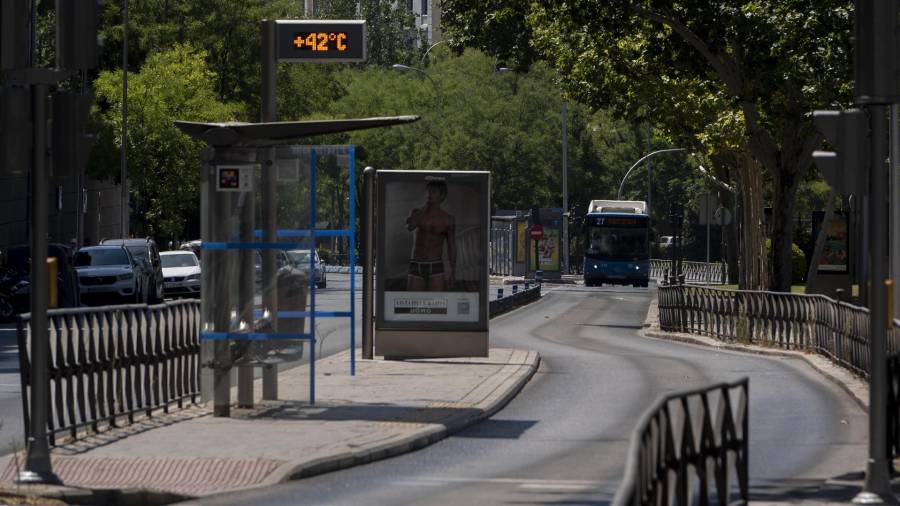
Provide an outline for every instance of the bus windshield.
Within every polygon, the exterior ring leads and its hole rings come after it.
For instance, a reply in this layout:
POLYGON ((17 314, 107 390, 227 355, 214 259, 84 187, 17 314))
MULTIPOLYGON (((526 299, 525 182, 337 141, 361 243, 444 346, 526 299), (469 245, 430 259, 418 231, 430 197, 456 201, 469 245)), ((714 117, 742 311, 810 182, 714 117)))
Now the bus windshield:
POLYGON ((585 251, 585 255, 591 258, 614 260, 643 260, 649 258, 649 251, 647 233, 647 229, 642 227, 631 228, 596 226, 591 224, 587 231, 587 243, 585 251))

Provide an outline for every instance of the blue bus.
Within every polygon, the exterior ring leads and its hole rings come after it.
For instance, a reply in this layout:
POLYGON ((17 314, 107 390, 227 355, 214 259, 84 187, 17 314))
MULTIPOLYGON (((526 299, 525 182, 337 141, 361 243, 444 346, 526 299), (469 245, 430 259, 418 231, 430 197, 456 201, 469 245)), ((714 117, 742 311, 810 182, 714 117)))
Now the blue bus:
POLYGON ((650 263, 649 219, 645 201, 592 200, 583 222, 584 254, 583 274, 586 286, 601 286, 605 283, 648 287, 650 263))

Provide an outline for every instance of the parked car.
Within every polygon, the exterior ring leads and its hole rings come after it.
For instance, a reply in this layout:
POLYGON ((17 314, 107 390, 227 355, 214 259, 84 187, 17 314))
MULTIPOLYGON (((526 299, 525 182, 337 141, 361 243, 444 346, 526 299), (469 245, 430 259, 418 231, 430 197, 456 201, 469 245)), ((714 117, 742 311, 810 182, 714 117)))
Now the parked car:
MULTIPOLYGON (((311 250, 307 249, 299 249, 297 250, 289 250, 286 252, 294 267, 308 274, 310 270, 310 256, 311 250)), ((327 285, 326 273, 317 251, 312 250, 312 265, 315 282, 318 288, 325 288, 327 285)))
POLYGON ((158 247, 151 237, 142 239, 106 239, 100 242, 101 245, 117 245, 124 246, 136 260, 138 264, 145 272, 145 283, 149 290, 149 302, 159 302, 163 300, 164 294, 164 277, 158 247))
POLYGON ((129 251, 124 246, 102 245, 81 248, 74 256, 73 263, 78 274, 81 297, 83 301, 92 303, 96 302, 103 303, 109 300, 132 302, 147 302, 149 291, 143 284, 145 279, 142 269, 129 251))
POLYGON ((199 261, 201 254, 201 240, 194 240, 181 244, 178 250, 185 251, 189 251, 195 254, 199 261))
MULTIPOLYGON (((29 246, 14 246, 9 248, 1 258, 0 267, 0 321, 10 321, 14 315, 30 311, 30 297, 31 291, 30 282, 31 258, 29 246)), ((52 242, 48 247, 48 257, 55 257, 57 261, 57 307, 78 307, 80 303, 77 274, 72 265, 72 248, 66 245, 52 242)))
MULTIPOLYGON (((259 249, 257 250, 255 256, 255 282, 257 291, 261 291, 263 278, 262 275, 262 255, 259 249)), ((285 267, 293 268, 293 263, 284 250, 275 249, 276 263, 277 261, 276 268, 280 270, 285 267)))
POLYGON ((197 257, 192 251, 170 251, 160 253, 164 280, 164 292, 166 296, 182 296, 199 297, 201 284, 201 268, 197 257))

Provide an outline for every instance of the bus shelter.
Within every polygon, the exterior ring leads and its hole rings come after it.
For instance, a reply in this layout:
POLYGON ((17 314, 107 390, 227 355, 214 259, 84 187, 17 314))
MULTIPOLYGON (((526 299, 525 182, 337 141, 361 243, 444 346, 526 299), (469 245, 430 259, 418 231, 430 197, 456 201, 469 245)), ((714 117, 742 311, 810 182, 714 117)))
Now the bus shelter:
MULTIPOLYGON (((350 318, 350 349, 355 350, 355 276, 351 275, 348 307, 321 311, 317 308, 313 255, 302 256, 303 251, 312 253, 321 239, 342 238, 347 246, 351 273, 355 270, 355 151, 353 146, 292 146, 279 143, 322 134, 416 122, 416 116, 274 123, 213 123, 175 122, 184 133, 207 142, 201 173, 201 251, 203 300, 201 310, 201 363, 207 368, 201 380, 211 384, 215 416, 230 416, 232 371, 237 368, 238 406, 253 406, 253 367, 263 367, 263 400, 277 400, 277 363, 302 358, 305 343, 309 342, 309 403, 315 403, 315 318, 340 317, 350 318), (320 166, 332 171, 334 181, 346 174, 348 201, 345 228, 320 228, 319 212, 320 190, 318 184, 320 166), (309 265, 307 269, 291 257, 305 258, 309 265)), ((355 374, 355 354, 351 352, 351 374, 355 374)))

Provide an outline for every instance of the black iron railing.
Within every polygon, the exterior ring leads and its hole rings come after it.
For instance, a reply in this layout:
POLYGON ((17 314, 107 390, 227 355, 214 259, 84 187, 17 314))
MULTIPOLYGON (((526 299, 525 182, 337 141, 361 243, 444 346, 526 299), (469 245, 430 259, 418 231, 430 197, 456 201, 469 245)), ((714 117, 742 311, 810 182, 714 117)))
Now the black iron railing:
POLYGON ((736 502, 746 504, 749 498, 748 459, 749 436, 748 427, 748 377, 735 382, 717 384, 706 388, 668 395, 660 400, 644 414, 632 435, 624 479, 613 501, 614 506, 688 504, 730 504, 736 502))
MULTIPOLYGON (((869 365, 869 321, 868 309, 836 301, 826 296, 757 291, 728 290, 684 285, 659 287, 660 326, 662 330, 706 335, 727 341, 817 352, 861 376, 868 377, 869 365)), ((893 354, 900 350, 900 334, 897 323, 888 336, 888 355, 893 354)))
MULTIPOLYGON (((868 380, 870 368, 869 331, 869 310, 823 296, 774 292, 729 290, 683 285, 659 287, 659 312, 660 328, 665 331, 694 333, 714 337, 727 342, 735 342, 814 352, 868 380)), ((888 360, 888 443, 892 457, 900 457, 900 320, 893 320, 893 327, 887 334, 886 349, 888 360)))
MULTIPOLYGON (((725 284, 728 282, 727 275, 727 270, 724 263, 711 263, 688 261, 682 261, 681 264, 685 281, 689 283, 710 284, 725 284)), ((667 273, 674 275, 672 271, 671 260, 659 259, 651 259, 650 268, 650 278, 658 281, 662 281, 667 273)))
MULTIPOLYGON (((154 411, 161 409, 167 412, 172 406, 183 407, 185 401, 195 402, 199 393, 199 358, 200 302, 184 300, 149 306, 139 304, 85 308, 48 310, 50 349, 50 403, 48 426, 50 444, 55 445, 60 434, 75 439, 87 433, 96 433, 103 426, 117 426, 133 422, 136 414, 152 416, 154 411)), ((23 314, 18 319, 18 338, 26 441, 29 435, 30 371, 30 314, 23 314)))

